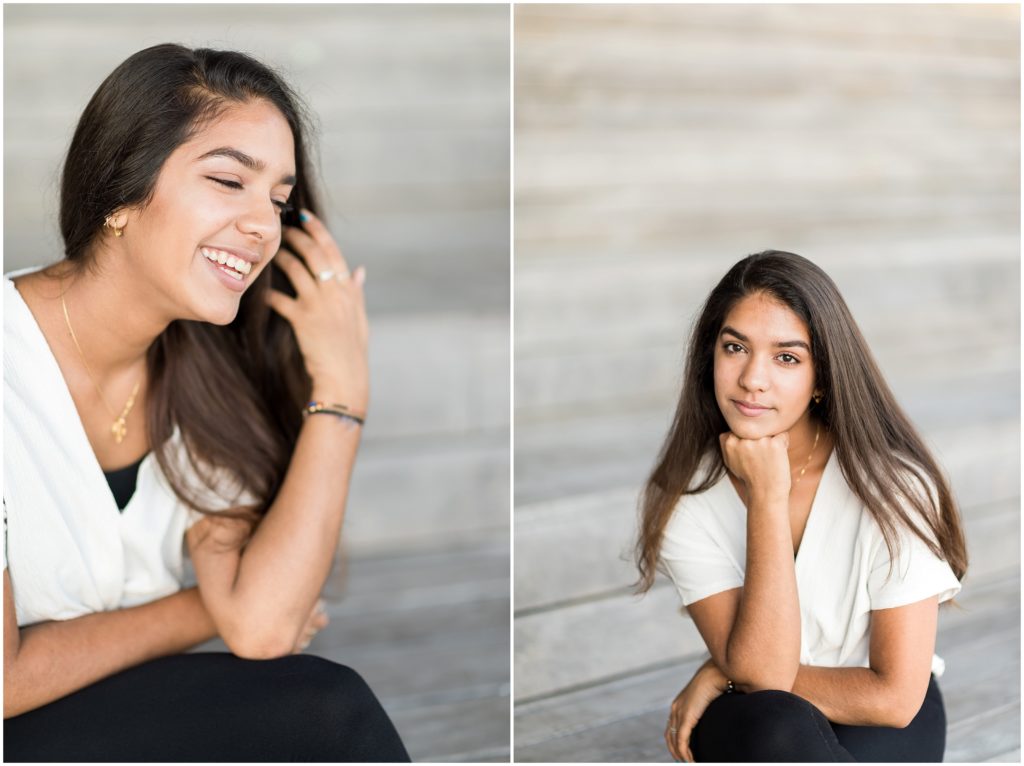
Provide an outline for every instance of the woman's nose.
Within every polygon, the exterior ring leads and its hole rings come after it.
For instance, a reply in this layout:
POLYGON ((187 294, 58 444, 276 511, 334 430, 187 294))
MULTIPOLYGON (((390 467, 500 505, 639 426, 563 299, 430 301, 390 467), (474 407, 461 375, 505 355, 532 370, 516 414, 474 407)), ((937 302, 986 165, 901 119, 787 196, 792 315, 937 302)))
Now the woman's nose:
POLYGON ((269 240, 280 231, 281 223, 279 211, 270 199, 263 202, 254 202, 238 219, 238 227, 241 232, 258 240, 269 240))
POLYGON ((760 361, 752 356, 742 370, 739 382, 740 386, 748 390, 755 390, 760 391, 767 390, 770 385, 769 377, 766 362, 760 361))

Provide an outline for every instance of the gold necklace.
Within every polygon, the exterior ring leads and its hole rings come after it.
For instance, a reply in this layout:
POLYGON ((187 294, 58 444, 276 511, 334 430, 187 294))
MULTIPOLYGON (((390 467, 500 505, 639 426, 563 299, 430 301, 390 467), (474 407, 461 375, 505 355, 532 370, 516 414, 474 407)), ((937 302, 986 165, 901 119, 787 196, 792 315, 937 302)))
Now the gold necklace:
POLYGON ((133 406, 142 380, 137 381, 129 398, 120 416, 115 416, 113 411, 108 404, 102 391, 91 371, 70 323, 64 295, 63 279, 61 279, 61 299, 65 320, 71 336, 81 357, 87 372, 109 414, 115 418, 110 430, 116 443, 121 444, 127 434, 126 419, 133 406))
POLYGON ((801 470, 799 475, 793 483, 794 488, 801 480, 810 463, 817 445, 820 432, 820 424, 816 428, 816 433, 814 442, 812 449, 804 466, 801 470))

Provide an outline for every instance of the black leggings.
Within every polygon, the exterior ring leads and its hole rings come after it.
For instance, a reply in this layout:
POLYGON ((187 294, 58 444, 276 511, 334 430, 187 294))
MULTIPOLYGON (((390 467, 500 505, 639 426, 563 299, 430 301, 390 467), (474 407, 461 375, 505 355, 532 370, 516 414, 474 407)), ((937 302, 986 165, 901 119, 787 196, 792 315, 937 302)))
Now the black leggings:
POLYGON ((245 660, 226 653, 198 653, 169 656, 125 670, 42 707, 4 721, 4 761, 215 761, 408 762, 408 755, 390 719, 364 680, 349 668, 315 656, 295 655, 265 661, 245 660))
POLYGON ((691 734, 691 751, 698 762, 942 762, 945 747, 946 721, 943 701, 936 679, 932 675, 925 699, 919 712, 906 728, 843 725, 830 722, 818 708, 797 695, 781 691, 723 694, 711 703, 691 734))

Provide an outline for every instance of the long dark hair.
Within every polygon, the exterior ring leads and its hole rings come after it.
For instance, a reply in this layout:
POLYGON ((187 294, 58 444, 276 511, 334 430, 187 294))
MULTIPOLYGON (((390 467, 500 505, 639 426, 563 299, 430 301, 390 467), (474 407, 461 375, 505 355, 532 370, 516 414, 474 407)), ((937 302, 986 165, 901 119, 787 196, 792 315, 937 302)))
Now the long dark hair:
MULTIPOLYGON (((160 466, 177 497, 195 512, 210 513, 218 509, 207 506, 207 488, 222 497, 225 470, 238 493, 228 502, 235 502, 245 490, 259 500, 221 513, 256 524, 269 507, 280 488, 301 427, 301 409, 311 393, 311 384, 292 327, 268 307, 264 297, 270 287, 295 296, 291 283, 271 263, 243 294, 236 318, 226 326, 190 320, 174 320, 147 350, 148 386, 145 417, 148 438, 160 466), (170 443, 176 425, 180 429, 181 445, 170 443), (185 478, 189 473, 200 478, 201 488, 185 478)), ((309 121, 298 97, 273 70, 242 53, 160 44, 133 54, 115 69, 99 87, 82 113, 67 154, 61 181, 60 225, 70 274, 96 267, 93 249, 107 216, 126 206, 145 206, 152 197, 158 174, 171 153, 231 106, 262 100, 276 107, 290 126, 294 142, 297 181, 288 200, 295 207, 318 211, 306 142, 309 121)))
POLYGON ((836 456, 849 487, 868 509, 880 527, 893 562, 898 554, 898 529, 905 526, 920 537, 936 555, 946 560, 960 580, 967 569, 966 545, 954 499, 941 470, 885 382, 860 331, 833 281, 813 262, 793 253, 770 250, 748 256, 733 266, 708 296, 690 338, 682 388, 673 423, 640 500, 640 527, 634 556, 639 570, 638 593, 648 591, 654 582, 664 530, 681 496, 704 492, 722 478, 725 468, 717 437, 730 429, 717 404, 714 391, 714 348, 726 315, 741 298, 763 293, 790 308, 809 327, 817 388, 824 392, 822 402, 810 405, 833 437, 836 456), (934 539, 930 539, 908 513, 908 506, 934 539), (704 459, 711 459, 705 474, 696 475, 704 459))

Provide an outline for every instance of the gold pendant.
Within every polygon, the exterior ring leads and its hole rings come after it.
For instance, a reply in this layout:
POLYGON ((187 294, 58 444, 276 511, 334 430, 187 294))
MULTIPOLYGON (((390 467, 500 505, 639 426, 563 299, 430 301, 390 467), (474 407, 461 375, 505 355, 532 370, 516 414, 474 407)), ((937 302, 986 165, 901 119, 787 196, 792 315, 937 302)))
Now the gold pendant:
POLYGON ((111 427, 111 431, 117 444, 121 443, 125 437, 127 430, 124 417, 122 416, 115 421, 111 427))

